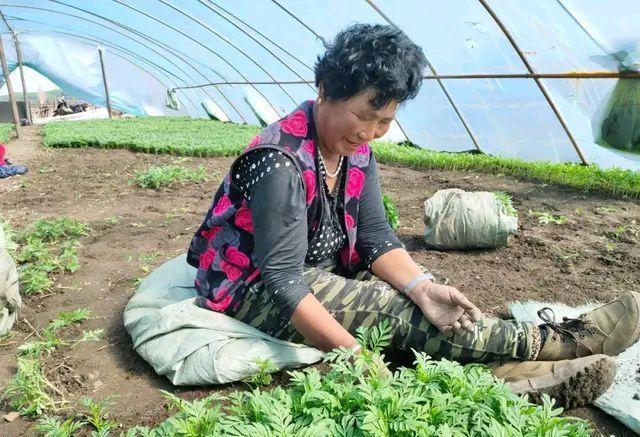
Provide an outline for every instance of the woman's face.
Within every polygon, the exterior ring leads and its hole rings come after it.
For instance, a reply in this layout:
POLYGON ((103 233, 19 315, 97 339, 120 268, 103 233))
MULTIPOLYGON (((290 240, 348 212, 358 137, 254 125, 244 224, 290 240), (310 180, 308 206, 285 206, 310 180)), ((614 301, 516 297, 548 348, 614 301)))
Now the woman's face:
POLYGON ((369 89, 364 92, 345 100, 323 101, 318 105, 317 114, 318 134, 322 144, 327 151, 345 156, 351 156, 362 144, 381 137, 388 131, 397 111, 398 101, 392 101, 380 109, 375 109, 369 102, 375 97, 375 90, 369 89))

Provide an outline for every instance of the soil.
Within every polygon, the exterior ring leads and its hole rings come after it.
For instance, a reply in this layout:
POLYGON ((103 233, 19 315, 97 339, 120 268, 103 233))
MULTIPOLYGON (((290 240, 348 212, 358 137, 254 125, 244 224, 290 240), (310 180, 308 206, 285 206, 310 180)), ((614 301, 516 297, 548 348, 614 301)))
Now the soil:
MULTIPOLYGON (((22 139, 9 142, 8 155, 13 161, 30 167, 27 175, 0 180, 0 212, 16 228, 22 229, 40 218, 68 216, 87 222, 91 229, 90 235, 81 239, 79 272, 57 278, 54 291, 45 295, 24 297, 24 307, 12 336, 0 345, 0 388, 14 375, 16 350, 35 329, 41 329, 60 312, 85 307, 92 309, 93 317, 82 325, 83 329, 106 329, 104 340, 62 349, 46 360, 47 376, 68 401, 68 410, 74 412, 82 395, 99 400, 112 396, 111 416, 126 429, 136 424, 155 425, 167 417, 166 403, 158 389, 168 390, 187 398, 197 398, 212 391, 225 392, 246 387, 241 384, 212 388, 175 388, 137 356, 122 325, 122 311, 134 291, 134 281, 151 269, 185 251, 232 159, 228 158, 190 158, 134 153, 124 150, 76 149, 44 149, 38 127, 23 128, 22 139), (204 165, 211 176, 210 182, 175 186, 157 191, 139 188, 129 183, 135 171, 179 161, 188 168, 204 165)), ((551 185, 541 185, 502 175, 488 175, 470 172, 420 171, 381 165, 382 188, 398 206, 401 222, 398 233, 415 260, 431 269, 439 279, 460 289, 487 314, 506 315, 508 302, 528 299, 558 301, 573 305, 609 300, 621 291, 640 289, 640 205, 639 201, 585 193, 551 185), (519 231, 507 247, 491 250, 441 252, 425 250, 423 239, 422 202, 437 190, 454 187, 469 190, 508 191, 519 213, 519 231), (537 217, 527 214, 530 209, 568 217, 564 224, 539 224, 537 217)), ((588 419, 598 434, 632 435, 623 425, 593 407, 574 409, 568 414, 588 419)), ((0 421, 0 435, 12 436, 31 435, 32 422, 19 418, 10 423, 0 421)), ((6 404, 0 404, 0 418, 11 411, 6 404)), ((286 377, 278 375, 276 381, 281 382, 286 377)))

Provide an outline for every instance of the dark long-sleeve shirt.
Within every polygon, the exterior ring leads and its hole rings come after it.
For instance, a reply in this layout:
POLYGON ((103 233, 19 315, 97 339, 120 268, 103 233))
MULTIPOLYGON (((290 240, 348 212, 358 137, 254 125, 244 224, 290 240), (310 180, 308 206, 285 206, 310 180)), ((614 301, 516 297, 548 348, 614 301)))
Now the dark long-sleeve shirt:
MULTIPOLYGON (((259 149, 249 154, 246 161, 237 167, 231 177, 245 182, 245 194, 252 217, 254 234, 254 249, 265 288, 275 302, 282 307, 282 317, 289 318, 299 303, 309 292, 309 287, 303 280, 302 275, 308 253, 316 248, 315 239, 313 247, 308 247, 308 230, 305 190, 303 183, 294 165, 287 156, 269 149, 259 149)), ((381 255, 402 245, 386 220, 375 159, 372 157, 360 199, 358 221, 357 251, 364 255, 364 261, 368 268, 381 255)), ((322 201, 323 214, 337 214, 336 223, 344 223, 342 208, 331 210, 327 201, 322 201)), ((330 247, 336 233, 345 229, 339 229, 321 245, 330 247)), ((342 183, 339 190, 345 190, 342 183)))

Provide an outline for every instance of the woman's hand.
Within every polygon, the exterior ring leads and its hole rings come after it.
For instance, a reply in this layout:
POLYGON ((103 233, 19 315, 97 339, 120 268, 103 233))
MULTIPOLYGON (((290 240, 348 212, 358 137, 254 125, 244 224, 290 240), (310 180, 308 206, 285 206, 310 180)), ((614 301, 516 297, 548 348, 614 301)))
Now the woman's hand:
POLYGON ((479 321, 482 316, 481 311, 466 298, 460 291, 455 288, 444 285, 434 283, 431 281, 425 281, 416 285, 410 292, 408 296, 422 311, 425 317, 441 331, 445 335, 452 336, 454 333, 460 335, 464 334, 465 330, 473 332, 474 328, 474 323, 479 321))

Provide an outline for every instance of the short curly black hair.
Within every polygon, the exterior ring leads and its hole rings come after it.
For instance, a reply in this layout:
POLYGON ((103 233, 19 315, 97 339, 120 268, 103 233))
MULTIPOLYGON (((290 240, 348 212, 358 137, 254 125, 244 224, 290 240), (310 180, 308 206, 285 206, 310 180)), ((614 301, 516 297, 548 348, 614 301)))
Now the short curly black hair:
POLYGON ((316 87, 323 85, 324 97, 330 99, 345 100, 370 88, 376 90, 376 95, 370 102, 374 108, 378 109, 395 100, 401 103, 416 96, 421 86, 423 73, 427 61, 420 47, 413 43, 405 33, 395 26, 387 25, 376 25, 357 23, 339 32, 332 44, 325 44, 326 52, 318 57, 315 67, 315 81, 316 87))

